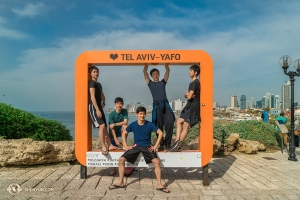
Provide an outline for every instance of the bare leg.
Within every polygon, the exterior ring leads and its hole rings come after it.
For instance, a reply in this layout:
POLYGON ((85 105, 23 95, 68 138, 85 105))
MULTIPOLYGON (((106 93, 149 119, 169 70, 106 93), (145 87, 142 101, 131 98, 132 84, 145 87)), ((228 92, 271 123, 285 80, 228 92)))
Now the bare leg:
POLYGON ((120 186, 124 185, 123 180, 124 179, 125 165, 126 159, 124 157, 120 157, 119 162, 119 182, 118 180, 117 185, 121 185, 120 186))
POLYGON ((180 136, 182 131, 182 126, 184 122, 184 119, 182 118, 178 118, 176 122, 176 141, 179 140, 180 140, 180 136))
POLYGON ((120 157, 119 162, 119 178, 118 182, 113 185, 112 185, 108 188, 113 189, 115 189, 115 186, 114 185, 118 186, 122 186, 123 188, 124 184, 124 179, 123 181, 124 177, 125 165, 126 159, 124 157, 120 157))
POLYGON ((114 150, 118 148, 112 145, 112 144, 109 136, 106 127, 104 130, 105 140, 108 146, 108 150, 114 150))
POLYGON ((102 148, 102 150, 106 151, 107 149, 106 148, 105 141, 105 137, 104 130, 106 130, 105 125, 106 124, 101 124, 99 127, 99 136, 102 148))
POLYGON ((181 134, 180 135, 180 139, 179 139, 181 142, 184 141, 187 135, 189 127, 190 124, 186 122, 183 123, 183 128, 181 134))
POLYGON ((111 141, 106 128, 104 128, 103 133, 104 131, 105 139, 105 140, 108 146, 111 146, 111 144, 112 146, 111 141))
MULTIPOLYGON (((160 164, 158 158, 154 158, 153 160, 152 158, 152 162, 154 165, 155 169, 155 173, 157 180, 157 188, 164 188, 163 184, 162 186, 161 179, 161 169, 160 164)), ((163 192, 169 192, 169 190, 167 188, 163 190, 165 191, 163 192)))

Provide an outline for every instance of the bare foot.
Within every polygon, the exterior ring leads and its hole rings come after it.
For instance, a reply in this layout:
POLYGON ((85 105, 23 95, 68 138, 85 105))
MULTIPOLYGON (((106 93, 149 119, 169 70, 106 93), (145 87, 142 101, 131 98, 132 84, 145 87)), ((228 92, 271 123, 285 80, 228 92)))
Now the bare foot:
POLYGON ((111 145, 109 147, 109 151, 111 151, 119 149, 118 147, 111 145))

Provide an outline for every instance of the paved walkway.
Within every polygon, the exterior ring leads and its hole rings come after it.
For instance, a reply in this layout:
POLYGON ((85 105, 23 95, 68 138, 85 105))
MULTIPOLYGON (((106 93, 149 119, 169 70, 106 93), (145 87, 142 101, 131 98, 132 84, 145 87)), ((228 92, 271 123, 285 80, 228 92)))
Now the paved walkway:
MULTIPOLYGON (((202 168, 165 168, 162 170, 163 176, 163 181, 171 191, 172 193, 166 194, 156 190, 156 181, 154 172, 152 168, 140 168, 139 172, 134 172, 130 177, 126 178, 126 189, 108 190, 108 186, 115 182, 119 176, 112 177, 108 176, 109 169, 101 168, 88 168, 88 179, 80 179, 80 165, 64 166, 51 166, 27 168, 0 168, 0 199, 16 199, 20 200, 35 199, 69 199, 73 200, 92 199, 127 200, 140 199, 177 199, 244 199, 278 199, 282 200, 289 199, 300 199, 300 161, 294 162, 287 160, 288 156, 286 152, 282 155, 280 151, 275 153, 261 153, 254 155, 239 154, 218 158, 214 158, 209 165, 209 181, 210 185, 207 187, 202 186, 202 168), (13 195, 8 192, 6 188, 10 188, 13 195), (17 191, 18 187, 17 183, 22 191, 17 191)), ((299 161, 300 159, 300 148, 296 148, 296 154, 299 161)))

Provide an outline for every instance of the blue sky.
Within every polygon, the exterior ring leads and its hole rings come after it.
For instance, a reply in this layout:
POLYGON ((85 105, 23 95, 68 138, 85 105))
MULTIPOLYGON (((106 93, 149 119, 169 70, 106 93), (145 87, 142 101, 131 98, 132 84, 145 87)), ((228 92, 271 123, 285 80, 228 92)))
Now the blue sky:
MULTIPOLYGON (((10 104, 18 108, 31 111, 65 111, 74 110, 74 63, 80 53, 87 50, 128 49, 201 49, 209 53, 214 61, 214 99, 221 105, 230 105, 230 95, 238 95, 238 100, 243 93, 248 100, 252 97, 259 101, 267 92, 281 95, 281 85, 288 80, 288 76, 284 75, 278 61, 281 56, 287 54, 291 56, 293 61, 300 58, 300 52, 299 1, 223 1, 219 0, 201 1, 103 1, 96 0, 74 1, 57 0, 49 1, 34 1, 0 0, 0 101, 10 104)), ((147 105, 151 105, 152 101, 150 92, 144 81, 141 67, 101 67, 99 81, 103 85, 108 107, 112 107, 114 98, 121 95, 127 103, 140 101, 147 105)), ((167 85, 167 93, 170 101, 183 97, 190 81, 188 74, 188 67, 172 67, 169 81, 167 85)), ((300 101, 300 77, 295 80, 295 101, 300 101)), ((164 73, 164 67, 159 67, 162 77, 164 73)))

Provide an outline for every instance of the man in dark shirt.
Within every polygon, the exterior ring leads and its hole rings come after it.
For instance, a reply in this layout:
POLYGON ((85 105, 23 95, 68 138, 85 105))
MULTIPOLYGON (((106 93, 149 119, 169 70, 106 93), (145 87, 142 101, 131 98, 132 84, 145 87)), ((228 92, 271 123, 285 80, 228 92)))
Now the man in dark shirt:
POLYGON ((159 147, 159 150, 163 150, 170 147, 172 138, 174 124, 175 118, 174 114, 169 104, 169 102, 167 98, 165 84, 166 86, 169 76, 170 69, 167 63, 165 66, 166 71, 164 77, 161 81, 159 81, 159 77, 160 75, 158 69, 155 68, 150 71, 150 74, 154 81, 150 80, 149 74, 147 72, 148 68, 148 64, 147 63, 144 67, 143 71, 145 80, 151 92, 153 99, 152 122, 162 131, 164 126, 166 134, 164 140, 163 138, 159 147))
POLYGON ((161 182, 161 171, 160 162, 157 156, 156 150, 162 138, 163 134, 161 130, 152 123, 146 120, 145 119, 146 113, 146 109, 143 107, 138 107, 136 112, 138 119, 137 121, 133 122, 122 132, 123 148, 126 152, 120 157, 119 162, 119 175, 120 177, 118 183, 109 186, 109 190, 121 188, 124 188, 124 184, 123 180, 124 178, 125 162, 131 162, 133 165, 141 152, 147 164, 152 162, 155 168, 155 172, 157 180, 157 190, 167 193, 170 193, 170 190, 163 186, 161 182), (128 132, 133 132, 134 138, 134 145, 130 147, 126 144, 128 132), (151 132, 155 132, 159 135, 155 145, 152 147, 151 140, 151 132))
POLYGON ((105 106, 105 96, 100 83, 98 82, 99 70, 97 67, 93 66, 89 68, 90 81, 89 82, 89 106, 88 104, 89 114, 94 128, 99 128, 99 136, 102 147, 102 154, 106 155, 108 154, 108 150, 114 150, 118 148, 114 146, 113 146, 108 135, 106 127, 107 127, 105 115, 103 109, 105 106), (106 146, 105 142, 107 143, 108 147, 106 146))
POLYGON ((187 91, 184 95, 184 97, 188 99, 186 100, 188 101, 186 105, 183 109, 179 118, 177 119, 176 124, 176 140, 174 144, 167 150, 171 152, 179 150, 180 148, 180 143, 184 141, 188 133, 189 126, 190 127, 192 127, 200 122, 200 83, 198 79, 197 80, 197 76, 199 76, 200 70, 200 66, 198 65, 192 65, 189 72, 189 76, 192 80, 187 91))

